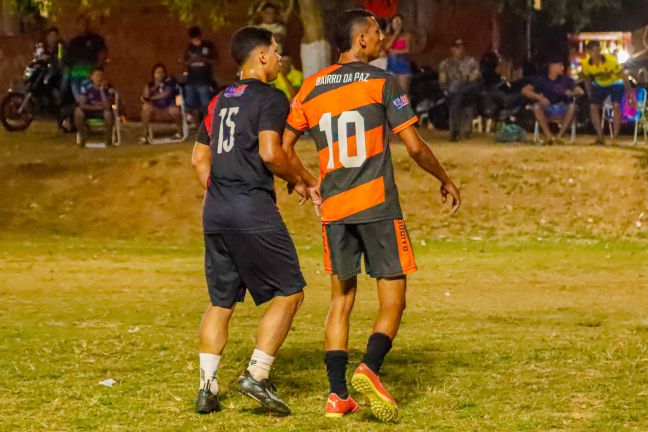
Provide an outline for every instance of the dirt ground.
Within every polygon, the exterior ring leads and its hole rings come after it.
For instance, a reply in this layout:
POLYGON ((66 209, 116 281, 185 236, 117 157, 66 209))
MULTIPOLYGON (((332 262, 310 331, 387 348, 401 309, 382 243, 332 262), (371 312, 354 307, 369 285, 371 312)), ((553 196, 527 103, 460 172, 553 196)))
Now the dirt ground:
MULTIPOLYGON (((329 302, 328 278, 323 274, 318 223, 309 206, 300 207, 278 181, 279 205, 295 241, 307 284, 306 299, 271 373, 281 395, 293 407, 294 415, 285 419, 268 416, 236 392, 236 380, 253 348, 256 323, 263 310, 247 302, 237 308, 219 375, 224 412, 200 417, 191 410, 197 387, 197 327, 207 301, 203 272, 200 215, 202 194, 189 165, 192 144, 155 147, 134 145, 136 131, 128 129, 126 146, 108 150, 76 150, 71 137, 55 134, 49 124, 37 124, 28 134, 0 135, 0 431, 316 431, 624 431, 645 432, 648 425, 648 148, 589 148, 587 136, 574 146, 495 145, 484 135, 456 145, 426 131, 433 148, 462 189, 464 207, 452 218, 440 203, 437 183, 413 164, 400 144, 392 146, 396 174, 419 269, 408 281, 408 305, 401 330, 383 368, 383 381, 401 404, 399 423, 382 426, 365 412, 334 423, 321 416, 327 396, 322 329, 329 302), (109 388, 98 383, 111 377, 117 384, 109 388)), ((374 282, 363 276, 352 319, 350 372, 360 359, 377 309, 374 282)), ((304 140, 299 149, 314 170, 316 157, 310 142, 304 140)))
MULTIPOLYGON (((440 238, 575 237, 648 238, 648 148, 596 148, 584 145, 561 147, 538 147, 530 145, 494 145, 490 137, 479 137, 458 145, 444 141, 445 137, 427 133, 426 137, 462 191, 464 205, 457 217, 450 217, 440 206, 437 182, 415 165, 400 144, 392 147, 397 179, 409 228, 425 238, 440 238)), ((154 147, 129 144, 110 150, 78 150, 72 146, 73 137, 54 133, 49 124, 37 124, 27 135, 0 133, 0 186, 0 232, 16 234, 21 232, 120 237, 152 237, 179 240, 192 238, 201 231, 198 222, 203 196, 190 167, 191 143, 154 147)), ((293 220, 307 233, 316 231, 317 223, 307 209, 292 210, 284 215, 288 223, 293 220)), ((314 146, 306 139, 298 147, 313 171, 317 168, 314 146)), ((280 205, 291 201, 278 183, 280 205)))

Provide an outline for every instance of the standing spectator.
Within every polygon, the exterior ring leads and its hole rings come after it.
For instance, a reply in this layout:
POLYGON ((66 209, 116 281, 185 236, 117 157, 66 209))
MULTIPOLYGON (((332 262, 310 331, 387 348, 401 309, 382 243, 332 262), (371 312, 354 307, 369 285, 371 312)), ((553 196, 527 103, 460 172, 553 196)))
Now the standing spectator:
POLYGON ((287 7, 283 12, 278 5, 268 1, 263 1, 256 6, 252 24, 271 31, 277 44, 277 52, 283 55, 287 31, 286 23, 292 14, 294 7, 294 0, 289 0, 287 7))
POLYGON ((403 23, 403 16, 399 14, 395 14, 390 20, 388 32, 384 45, 388 53, 387 62, 387 71, 393 73, 396 77, 397 81, 403 90, 408 91, 412 73, 411 63, 408 57, 410 53, 412 40, 412 35, 405 30, 403 23))
POLYGON ((57 67, 62 67, 62 62, 64 53, 64 49, 65 43, 61 37, 58 27, 51 27, 46 30, 44 39, 43 44, 46 54, 50 57, 50 61, 55 62, 57 67))
POLYGON ((115 120, 113 113, 112 107, 115 102, 115 92, 112 86, 108 84, 101 68, 96 68, 91 72, 90 79, 86 79, 80 88, 80 92, 78 104, 74 114, 75 122, 76 127, 80 135, 80 140, 79 145, 84 148, 86 137, 86 120, 89 118, 103 120, 105 129, 105 140, 106 146, 112 145, 112 140, 113 128, 115 120))
POLYGON ((540 125, 547 141, 551 144, 561 144, 562 137, 571 125, 576 113, 576 106, 574 98, 584 94, 582 89, 576 85, 573 79, 565 75, 565 67, 562 59, 554 59, 549 63, 547 74, 531 78, 529 83, 522 90, 523 96, 534 102, 533 109, 536 119, 540 125), (558 136, 553 136, 548 120, 558 121, 562 124, 558 136))
POLYGON ((43 38, 36 46, 34 57, 44 62, 48 65, 48 69, 44 79, 44 83, 50 86, 52 90, 52 95, 56 104, 60 103, 61 99, 61 86, 63 79, 63 64, 62 64, 64 48, 64 43, 60 36, 59 29, 54 27, 47 29, 43 38))
POLYGON ((91 31, 91 23, 90 19, 87 15, 83 14, 78 16, 76 21, 79 28, 79 35, 70 40, 65 55, 64 62, 69 69, 69 80, 74 97, 78 102, 80 94, 80 88, 83 82, 87 80, 94 69, 99 68, 103 68, 108 56, 108 49, 103 37, 91 31))
POLYGON ((142 101, 143 102, 141 115, 143 130, 143 137, 139 140, 143 143, 148 143, 147 138, 151 121, 162 121, 167 122, 171 121, 177 124, 179 132, 182 128, 183 121, 181 109, 176 103, 177 87, 177 83, 176 79, 168 74, 165 64, 159 63, 153 66, 152 75, 152 81, 146 85, 143 92, 142 101))
POLYGON ((184 59, 187 69, 187 75, 185 87, 185 97, 187 106, 196 120, 196 124, 200 124, 205 111, 211 99, 212 94, 213 74, 212 63, 216 56, 216 50, 214 44, 208 41, 202 40, 202 32, 200 27, 192 26, 188 32, 190 42, 185 52, 184 59))
MULTIPOLYGON (((601 117, 601 108, 608 96, 612 101, 614 113, 613 124, 613 139, 617 137, 620 131, 621 123, 621 103, 625 94, 625 89, 630 87, 627 78, 615 55, 602 53, 600 43, 596 41, 590 41, 587 46, 588 56, 582 64, 582 73, 585 78, 586 86, 590 101, 590 116, 598 137, 594 145, 605 145, 601 117)), ((634 92, 628 92, 631 105, 636 103, 634 92)))
POLYGON ((276 80, 272 84, 286 95, 289 101, 291 101, 300 89, 303 82, 303 73, 293 66, 292 59, 288 56, 285 55, 281 57, 280 64, 279 73, 276 80))
POLYGON ((473 116, 471 102, 479 90, 480 71, 478 63, 473 57, 467 56, 462 39, 456 39, 451 47, 451 57, 443 61, 440 65, 439 82, 448 95, 450 130, 450 140, 457 141, 469 133, 473 116))

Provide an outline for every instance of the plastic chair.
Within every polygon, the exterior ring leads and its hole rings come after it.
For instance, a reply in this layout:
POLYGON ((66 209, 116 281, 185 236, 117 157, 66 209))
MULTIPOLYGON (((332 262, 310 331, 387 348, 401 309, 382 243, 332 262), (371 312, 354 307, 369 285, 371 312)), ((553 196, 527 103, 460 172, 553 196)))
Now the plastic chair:
POLYGON ((189 135, 189 125, 187 121, 185 100, 182 88, 177 86, 176 105, 180 107, 182 119, 182 127, 180 137, 169 136, 156 138, 154 131, 153 123, 149 124, 147 135, 147 143, 154 145, 178 143, 186 141, 189 135))
MULTIPOLYGON (((121 143, 121 130, 119 110, 119 94, 115 91, 115 100, 112 109, 114 120, 112 135, 112 146, 119 146, 121 143)), ((101 134, 105 129, 105 123, 104 119, 98 118, 90 118, 85 120, 88 128, 89 138, 93 135, 101 134)), ((85 148, 93 148, 97 149, 106 148, 106 145, 104 141, 93 141, 86 139, 85 148)), ((79 131, 77 131, 76 138, 77 144, 81 144, 81 135, 79 131)))
MULTIPOLYGON (((570 131, 570 137, 569 144, 573 144, 576 140, 577 124, 577 117, 575 114, 571 122, 570 131)), ((534 143, 538 144, 542 142, 541 137, 541 128, 539 122, 535 119, 534 128, 534 132, 533 137, 534 143)), ((552 124, 557 125, 560 129, 562 126, 562 118, 556 117, 547 117, 547 120, 550 125, 552 124)), ((570 103, 575 104, 574 98, 570 103)))
MULTIPOLYGON (((636 95, 637 105, 630 115, 622 115, 622 122, 634 124, 633 141, 631 145, 635 146, 638 142, 639 129, 642 129, 644 136, 644 142, 648 142, 648 132, 647 89, 640 87, 636 89, 636 95)), ((609 96, 605 101, 602 108, 601 125, 603 131, 607 125, 611 139, 614 139, 614 106, 609 96)), ((622 104, 622 112, 624 113, 628 110, 627 99, 627 95, 622 104)))

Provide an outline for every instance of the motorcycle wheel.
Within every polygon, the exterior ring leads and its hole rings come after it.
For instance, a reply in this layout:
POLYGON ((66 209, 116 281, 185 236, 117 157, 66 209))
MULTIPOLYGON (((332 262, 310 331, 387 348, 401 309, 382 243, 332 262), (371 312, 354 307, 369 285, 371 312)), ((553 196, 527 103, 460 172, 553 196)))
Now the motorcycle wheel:
POLYGON ((12 92, 5 96, 0 104, 0 121, 6 130, 10 132, 22 131, 27 129, 33 121, 34 106, 31 100, 27 103, 23 111, 19 113, 19 110, 25 99, 25 94, 17 92, 12 92))

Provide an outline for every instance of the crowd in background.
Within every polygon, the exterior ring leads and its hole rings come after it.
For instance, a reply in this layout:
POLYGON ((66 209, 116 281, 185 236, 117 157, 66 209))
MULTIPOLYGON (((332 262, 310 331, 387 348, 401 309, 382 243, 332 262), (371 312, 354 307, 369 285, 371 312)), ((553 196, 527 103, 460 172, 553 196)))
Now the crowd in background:
MULTIPOLYGON (((599 45, 594 42, 587 45, 588 55, 581 68, 586 84, 582 87, 565 74, 564 58, 549 58, 543 73, 527 77, 515 92, 530 105, 544 137, 543 142, 560 143, 576 114, 576 100, 584 96, 589 97, 591 121, 597 134, 596 145, 605 143, 601 123, 601 106, 608 98, 613 104, 614 135, 619 134, 621 123, 621 103, 629 83, 615 56, 602 53, 599 45), (560 124, 557 133, 552 130, 551 123, 560 124)), ((77 129, 83 131, 88 118, 100 118, 109 126, 116 121, 112 107, 116 104, 117 92, 109 83, 103 70, 108 60, 108 47, 103 37, 92 31, 90 18, 82 14, 77 20, 79 34, 66 43, 61 38, 57 28, 49 28, 35 53, 53 64, 50 73, 60 72, 61 80, 54 97, 62 100, 69 91, 76 104, 73 119, 77 129)), ((178 105, 178 95, 182 92, 189 122, 198 124, 219 84, 214 80, 214 65, 219 59, 214 43, 204 39, 200 27, 189 27, 187 48, 180 59, 186 70, 180 79, 171 76, 163 63, 152 66, 150 80, 143 89, 141 114, 143 129, 142 142, 146 142, 147 132, 151 122, 173 122, 180 128, 184 120, 178 105)), ((480 62, 468 54, 463 39, 457 38, 449 48, 449 57, 441 62, 434 76, 448 114, 448 127, 452 142, 470 135, 478 103, 474 102, 487 90, 504 99, 502 84, 505 80, 497 72, 497 53, 487 53, 480 62), (484 67, 494 61, 495 67, 484 67)), ((407 29, 403 15, 397 14, 387 20, 381 20, 384 36, 384 45, 380 57, 371 63, 394 74, 399 84, 408 92, 420 69, 410 59, 417 41, 413 33, 407 29)), ((287 33, 286 23, 294 10, 294 0, 290 0, 284 9, 270 2, 259 2, 250 12, 250 23, 272 31, 282 54, 280 75, 273 84, 291 100, 302 85, 304 76, 296 67, 291 57, 283 52, 287 33)), ((420 100, 430 95, 414 95, 420 100)), ((107 132, 106 141, 110 143, 110 138, 107 132)), ((636 102, 629 96, 630 103, 636 102)))

